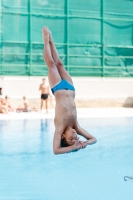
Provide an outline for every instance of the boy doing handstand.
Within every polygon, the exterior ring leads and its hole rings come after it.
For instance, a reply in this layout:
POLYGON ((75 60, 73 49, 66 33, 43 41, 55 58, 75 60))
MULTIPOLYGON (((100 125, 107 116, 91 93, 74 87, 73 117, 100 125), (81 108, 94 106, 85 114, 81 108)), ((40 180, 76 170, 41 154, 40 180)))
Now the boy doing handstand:
POLYGON ((56 101, 55 115, 54 122, 55 126, 55 130, 53 142, 53 148, 54 154, 61 154, 77 150, 84 148, 88 145, 94 144, 98 140, 94 137, 85 130, 81 128, 77 120, 77 114, 76 107, 74 102, 75 94, 75 89, 71 78, 67 71, 65 69, 60 59, 57 51, 53 41, 51 33, 47 26, 42 29, 42 30, 44 42, 44 59, 47 65, 48 69, 48 77, 50 86, 53 94, 54 94, 56 101), (88 140, 84 142, 79 141, 77 134, 81 135, 82 136, 88 140))

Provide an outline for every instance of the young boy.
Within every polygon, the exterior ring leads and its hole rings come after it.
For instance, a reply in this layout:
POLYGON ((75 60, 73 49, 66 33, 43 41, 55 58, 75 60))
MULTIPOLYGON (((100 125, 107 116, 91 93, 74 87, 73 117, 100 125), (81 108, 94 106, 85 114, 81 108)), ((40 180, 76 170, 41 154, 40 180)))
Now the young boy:
POLYGON ((44 59, 48 67, 48 76, 50 85, 52 92, 54 95, 56 100, 55 117, 54 119, 55 129, 53 144, 53 150, 55 154, 61 154, 84 148, 88 145, 96 143, 96 138, 91 135, 86 131, 78 125, 76 107, 74 102, 75 94, 75 89, 71 78, 67 71, 65 69, 60 59, 52 38, 51 32, 49 31, 48 27, 44 27, 42 30, 44 42, 45 43, 44 48, 44 59), (81 135, 85 138, 88 140, 84 142, 79 141, 77 134, 81 135))

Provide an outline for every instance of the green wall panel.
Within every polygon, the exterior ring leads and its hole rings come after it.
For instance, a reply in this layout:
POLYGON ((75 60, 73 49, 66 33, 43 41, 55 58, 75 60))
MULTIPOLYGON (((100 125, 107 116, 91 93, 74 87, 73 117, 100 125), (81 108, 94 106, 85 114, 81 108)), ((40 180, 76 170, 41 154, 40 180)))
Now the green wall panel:
POLYGON ((47 68, 43 58, 43 52, 42 27, 46 25, 48 26, 52 32, 55 43, 62 61, 65 67, 69 72, 73 76, 107 77, 133 77, 133 0, 124 1, 126 0, 97 0, 93 1, 81 0, 14 0, 0 0, 0 75, 5 75, 40 76, 47 75, 47 68))

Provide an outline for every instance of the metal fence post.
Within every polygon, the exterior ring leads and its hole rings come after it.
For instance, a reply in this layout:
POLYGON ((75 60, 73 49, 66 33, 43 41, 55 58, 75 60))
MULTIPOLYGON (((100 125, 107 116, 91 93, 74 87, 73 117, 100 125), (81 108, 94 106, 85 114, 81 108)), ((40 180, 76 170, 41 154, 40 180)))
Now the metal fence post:
POLYGON ((32 28, 32 24, 31 15, 32 17, 31 12, 31 0, 29 0, 29 19, 30 17, 29 22, 29 48, 30 46, 29 51, 30 61, 29 65, 30 67, 29 74, 31 77, 32 73, 32 32, 31 34, 32 28))
POLYGON ((3 56, 2 51, 3 51, 2 48, 3 44, 2 37, 2 9, 3 11, 2 6, 2 0, 0 3, 0 14, 1 12, 0 17, 0 35, 1 45, 0 58, 1 58, 0 61, 1 66, 0 67, 0 75, 2 75, 2 54, 3 56))
POLYGON ((105 76, 104 71, 104 60, 105 62, 104 57, 104 0, 101 0, 101 35, 102 49, 102 77, 104 77, 105 76))
POLYGON ((66 59, 67 64, 66 62, 67 68, 68 73, 69 71, 69 0, 67 0, 66 3, 66 38, 67 36, 66 41, 66 45, 67 43, 66 47, 66 51, 67 61, 66 59))

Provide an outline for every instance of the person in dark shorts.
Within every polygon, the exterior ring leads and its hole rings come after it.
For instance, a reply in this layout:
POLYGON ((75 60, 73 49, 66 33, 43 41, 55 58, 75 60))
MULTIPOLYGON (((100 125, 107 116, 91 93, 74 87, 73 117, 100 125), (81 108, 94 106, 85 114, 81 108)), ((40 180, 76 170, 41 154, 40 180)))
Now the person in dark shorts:
POLYGON ((41 94, 41 99, 46 100, 48 98, 48 94, 41 94))
POLYGON ((50 98, 51 97, 49 84, 47 82, 45 78, 42 79, 42 83, 39 88, 39 89, 41 92, 41 102, 40 107, 41 111, 42 111, 44 100, 45 102, 45 107, 47 114, 48 112, 48 102, 49 98, 48 98, 50 94, 50 98))

